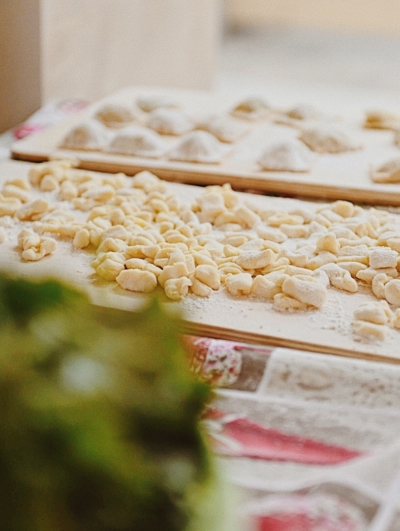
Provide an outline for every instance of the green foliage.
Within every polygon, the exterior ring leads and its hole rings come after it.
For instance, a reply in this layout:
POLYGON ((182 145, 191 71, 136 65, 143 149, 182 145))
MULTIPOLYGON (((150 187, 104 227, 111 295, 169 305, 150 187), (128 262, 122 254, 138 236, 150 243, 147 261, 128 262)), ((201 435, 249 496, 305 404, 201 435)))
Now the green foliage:
POLYGON ((153 530, 178 531, 186 529, 193 514, 193 500, 208 488, 212 477, 208 454, 198 427, 198 419, 209 395, 209 389, 189 375, 184 350, 177 332, 177 322, 163 313, 156 299, 139 313, 94 307, 79 293, 57 281, 32 282, 0 275, 0 513, 8 531, 149 531, 153 530))

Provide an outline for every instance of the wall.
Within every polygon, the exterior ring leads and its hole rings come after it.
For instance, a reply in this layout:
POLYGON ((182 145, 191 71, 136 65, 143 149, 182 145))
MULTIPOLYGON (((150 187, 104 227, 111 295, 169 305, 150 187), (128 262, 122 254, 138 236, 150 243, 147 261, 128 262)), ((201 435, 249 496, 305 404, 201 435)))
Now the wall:
POLYGON ((43 101, 58 97, 72 96, 92 100, 106 95, 122 87, 135 84, 164 85, 186 88, 206 89, 211 87, 214 78, 220 34, 220 23, 219 0, 42 0, 43 101))
POLYGON ((288 25, 298 27, 310 27, 322 29, 349 30, 358 32, 379 33, 400 33, 400 0, 226 0, 229 19, 232 24, 258 26, 268 24, 288 25))

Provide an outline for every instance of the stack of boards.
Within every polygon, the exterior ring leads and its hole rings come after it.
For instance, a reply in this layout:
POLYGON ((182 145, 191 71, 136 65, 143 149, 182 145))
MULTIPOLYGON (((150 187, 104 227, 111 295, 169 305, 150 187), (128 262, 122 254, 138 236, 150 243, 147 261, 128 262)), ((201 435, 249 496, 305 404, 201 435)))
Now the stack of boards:
MULTIPOLYGON (((98 102, 70 120, 15 143, 12 149, 13 157, 25 161, 37 162, 60 158, 75 159, 79 168, 100 172, 134 174, 142 170, 150 170, 161 178, 170 181, 171 191, 184 201, 194 201, 203 190, 189 184, 220 185, 229 182, 233 188, 290 196, 306 196, 320 200, 344 200, 400 206, 400 184, 372 182, 371 170, 400 155, 393 138, 397 123, 387 128, 378 129, 363 127, 363 116, 356 122, 350 123, 345 117, 331 116, 305 104, 285 109, 275 109, 262 100, 231 101, 208 93, 129 88, 98 102), (318 147, 311 149, 304 132, 317 127, 343 132, 335 152, 325 153, 318 147), (290 171, 265 167, 270 163, 282 164, 282 160, 293 165, 290 171), (187 142, 193 135, 201 140, 199 144, 187 142), (301 150, 292 152, 284 147, 292 145, 301 150), (93 127, 101 132, 100 136, 91 136, 93 127), (141 155, 132 154, 133 149, 143 149, 141 155), (339 147, 342 140, 349 149, 339 147), (175 122, 181 129, 172 130, 175 122), (96 138, 104 138, 95 146, 96 138), (279 147, 274 153, 272 146, 279 147), (187 149, 180 149, 186 143, 187 149)), ((233 297, 222 289, 205 298, 190 295, 180 302, 168 302, 183 309, 187 332, 214 337, 385 361, 400 361, 396 346, 399 332, 393 329, 385 341, 357 341, 350 331, 354 310, 372 298, 368 287, 352 294, 334 290, 329 294, 324 311, 277 312, 270 303, 245 297, 233 297)), ((71 243, 62 241, 53 255, 38 263, 23 263, 13 243, 5 241, 0 258, 0 265, 28 275, 53 271, 88 291, 94 303, 133 311, 144 299, 139 294, 123 290, 98 278, 90 266, 94 256, 84 250, 71 252, 71 243)), ((301 200, 248 194, 242 194, 244 201, 261 201, 265 209, 315 208, 317 204, 301 200)), ((11 162, 0 165, 0 185, 12 178, 26 178, 31 164, 11 162)))

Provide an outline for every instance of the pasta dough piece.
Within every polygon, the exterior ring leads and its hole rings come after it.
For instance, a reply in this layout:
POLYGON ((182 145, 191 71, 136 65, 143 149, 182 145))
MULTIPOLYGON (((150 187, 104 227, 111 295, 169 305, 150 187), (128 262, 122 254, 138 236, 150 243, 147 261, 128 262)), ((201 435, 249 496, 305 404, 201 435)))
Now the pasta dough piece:
POLYGON ((390 267, 392 268, 386 268, 376 269, 370 267, 363 269, 356 273, 356 278, 366 283, 371 285, 375 276, 379 274, 386 274, 388 277, 395 278, 398 276, 398 272, 396 268, 390 267))
POLYGON ((247 273, 240 273, 227 277, 225 284, 227 289, 230 294, 236 296, 245 295, 249 295, 251 291, 253 282, 251 274, 247 273))
POLYGON ((380 247, 380 248, 373 250, 369 256, 369 262, 370 268, 376 269, 389 268, 396 268, 397 264, 398 254, 397 252, 385 247, 380 247))
POLYGON ((334 154, 360 149, 362 147, 355 143, 346 132, 336 127, 328 125, 322 126, 314 126, 304 129, 298 138, 303 142, 313 151, 323 154, 329 153, 334 154))
POLYGON ((294 127, 299 127, 302 122, 317 120, 321 118, 322 114, 317 108, 312 105, 308 104, 299 104, 289 109, 285 112, 280 114, 273 120, 277 123, 294 127))
POLYGON ((192 283, 190 287, 191 291, 196 295, 202 297, 209 297, 213 291, 211 287, 208 286, 196 278, 192 277, 191 280, 192 283))
POLYGON ((283 281, 282 290, 283 293, 307 305, 317 308, 321 308, 327 296, 327 291, 325 287, 311 276, 303 275, 296 275, 294 276, 290 276, 283 281))
POLYGON ((294 138, 293 140, 275 143, 265 148, 258 162, 263 170, 272 171, 306 172, 311 170, 312 155, 311 151, 303 144, 294 138))
POLYGON ((371 301, 360 305, 354 312, 354 316, 356 320, 359 320, 382 325, 391 324, 393 317, 393 313, 390 309, 386 301, 371 301))
POLYGON ((394 313, 393 321, 392 324, 394 328, 399 329, 400 329, 400 308, 398 308, 394 313))
POLYGON ((141 126, 129 126, 117 132, 109 144, 106 148, 106 151, 118 154, 154 158, 160 157, 164 150, 164 143, 157 133, 141 126))
POLYGON ((347 270, 353 278, 357 275, 359 271, 367 269, 366 265, 359 262, 351 261, 346 261, 342 262, 337 262, 337 265, 343 269, 347 270))
POLYGON ((193 131, 195 132, 188 133, 174 149, 169 152, 168 157, 169 159, 182 161, 202 163, 220 163, 225 151, 222 145, 216 137, 206 131, 193 131))
POLYGON ((281 292, 281 287, 277 286, 276 283, 263 275, 257 275, 254 279, 251 289, 251 293, 253 296, 269 300, 272 300, 276 294, 281 292))
POLYGON ((251 120, 255 120, 263 117, 267 114, 270 109, 270 105, 266 101, 261 98, 257 97, 251 97, 240 102, 231 110, 231 114, 238 117, 247 119, 251 120))
POLYGON ((358 291, 358 285, 356 281, 352 277, 349 271, 345 269, 343 269, 335 263, 329 263, 324 265, 319 268, 323 271, 328 275, 331 285, 338 289, 354 293, 358 291))
POLYGON ((140 116, 137 112, 135 113, 132 109, 125 105, 121 104, 117 102, 111 102, 103 105, 94 113, 93 117, 107 127, 112 128, 117 128, 124 127, 133 122, 139 120, 140 116))
POLYGON ((301 301, 290 296, 286 295, 282 293, 279 293, 274 296, 274 309, 281 311, 286 311, 303 310, 307 309, 307 304, 301 301))
POLYGON ((378 183, 396 183, 400 182, 400 158, 394 158, 381 165, 376 169, 371 168, 370 174, 372 181, 378 183))
POLYGON ((254 269, 261 269, 265 267, 274 263, 276 259, 275 253, 269 249, 262 251, 245 251, 240 254, 235 263, 245 270, 254 269))
POLYGON ((400 129, 397 129, 394 134, 393 141, 395 146, 400 147, 400 129))
POLYGON ((344 218, 347 218, 353 216, 355 208, 354 204, 349 201, 339 200, 338 200, 333 203, 332 207, 332 211, 338 214, 344 218))
POLYGON ((156 288, 157 284, 157 277, 152 273, 148 271, 137 269, 122 269, 118 275, 115 280, 123 289, 135 292, 148 293, 152 291, 156 288))
POLYGON ((150 96, 142 96, 137 99, 136 103, 139 108, 145 112, 151 112, 157 109, 162 108, 175 108, 180 107, 176 100, 165 95, 154 96, 148 95, 150 96))
POLYGON ((40 198, 33 201, 22 206, 15 212, 15 216, 22 221, 30 221, 38 219, 44 215, 48 211, 50 207, 49 203, 45 200, 40 198))
POLYGON ((220 278, 219 273, 217 268, 211 265, 203 264, 199 264, 195 269, 194 274, 194 278, 214 290, 218 290, 220 287, 220 278))
POLYGON ((65 149, 91 151, 102 150, 110 140, 113 134, 101 123, 95 120, 91 120, 80 124, 71 129, 63 139, 58 147, 65 149))
POLYGON ((400 306, 400 280, 396 279, 394 279, 387 282, 384 286, 384 292, 386 300, 391 304, 395 305, 396 306, 400 306))
POLYGON ((259 225, 255 227, 258 236, 264 240, 278 244, 282 243, 287 240, 288 236, 278 229, 263 225, 259 225))
POLYGON ((89 231, 85 228, 81 228, 83 229, 78 230, 75 235, 73 241, 73 246, 78 249, 83 249, 89 246, 90 242, 90 236, 89 231))
MULTIPOLYGON (((105 280, 114 281, 124 269, 124 265, 120 261, 110 258, 106 258, 97 265, 95 269, 97 274, 105 280)), ((128 288, 123 288, 126 289, 128 288)))
POLYGON ((21 257, 26 261, 39 261, 44 257, 52 253, 56 250, 56 242, 53 238, 49 238, 41 236, 29 229, 22 229, 17 238, 18 247, 22 250, 21 257))
POLYGON ((199 129, 203 129, 209 132, 222 142, 228 143, 232 143, 236 141, 241 137, 248 132, 249 128, 238 120, 226 115, 217 115, 210 118, 198 126, 199 129))
MULTIPOLYGON (((234 211, 236 222, 240 224, 242 227, 247 229, 252 228, 258 223, 260 222, 259 216, 250 208, 245 205, 239 205, 234 211)), ((260 243, 262 243, 262 239, 260 239, 260 243)), ((252 243, 249 240, 248 244, 252 243)), ((243 246, 247 244, 243 244, 242 248, 244 248, 243 246)), ((251 240, 254 242, 256 240, 251 240)))
POLYGON ((376 275, 375 275, 372 281, 371 289, 375 296, 379 299, 384 299, 385 297, 385 292, 384 288, 386 283, 391 279, 389 276, 384 273, 380 273, 376 275))
POLYGON ((19 199, 22 203, 24 203, 28 202, 31 198, 30 194, 28 191, 21 188, 12 184, 6 183, 3 188, 1 192, 4 198, 8 197, 11 198, 15 198, 19 199))
POLYGON ((15 197, 9 197, 6 199, 0 200, 0 217, 5 216, 12 216, 18 211, 21 206, 21 201, 15 197))
POLYGON ((310 104, 300 104, 293 107, 286 112, 286 115, 290 118, 297 120, 305 120, 316 119, 321 116, 321 112, 314 106, 310 104))
POLYGON ((189 291, 189 287, 191 287, 192 283, 189 278, 185 277, 181 277, 179 278, 175 278, 169 279, 165 282, 164 286, 165 294, 172 300, 179 300, 183 298, 187 295, 189 291))
POLYGON ((304 268, 306 265, 309 259, 307 254, 305 253, 300 253, 288 251, 287 249, 282 249, 279 253, 279 258, 284 257, 288 258, 291 264, 295 266, 300 268, 304 268))
POLYGON ((353 327, 353 331, 356 337, 355 338, 359 340, 361 339, 372 340, 382 340, 386 339, 389 331, 389 327, 385 325, 377 324, 364 321, 360 320, 356 320, 352 322, 353 327))
POLYGON ((160 108, 153 111, 150 115, 147 124, 148 127, 160 134, 169 135, 181 135, 193 130, 194 126, 193 120, 186 114, 178 109, 164 108, 160 108))
POLYGON ((364 128, 375 129, 388 129, 390 130, 398 128, 400 125, 400 117, 386 111, 378 110, 370 110, 365 112, 364 128))
POLYGON ((316 252, 326 251, 331 253, 335 255, 339 253, 339 245, 335 233, 328 232, 322 236, 317 240, 316 245, 316 252))
POLYGON ((400 237, 396 236, 398 237, 395 237, 387 239, 387 245, 390 249, 394 250, 399 253, 400 251, 400 237))
POLYGON ((165 282, 170 279, 175 278, 187 277, 189 273, 185 262, 178 262, 172 265, 166 265, 163 270, 161 274, 159 275, 158 280, 161 286, 164 287, 165 282))

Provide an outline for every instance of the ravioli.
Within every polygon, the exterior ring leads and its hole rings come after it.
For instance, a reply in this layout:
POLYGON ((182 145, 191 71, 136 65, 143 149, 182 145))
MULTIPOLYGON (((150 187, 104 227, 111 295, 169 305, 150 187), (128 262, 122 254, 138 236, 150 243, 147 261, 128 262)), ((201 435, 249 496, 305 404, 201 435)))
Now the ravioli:
POLYGON ((310 170, 313 157, 311 152, 304 144, 297 140, 294 139, 285 141, 273 143, 265 148, 259 160, 259 163, 263 170, 270 171, 281 171, 302 172, 306 172, 310 170))
POLYGON ((400 127, 400 117, 393 114, 389 112, 380 110, 370 110, 365 113, 364 128, 375 129, 381 129, 394 130, 400 127))
POLYGON ((317 108, 310 104, 300 104, 293 107, 286 112, 286 115, 290 118, 297 120, 305 120, 316 119, 321 116, 321 112, 317 108))
POLYGON ((134 112, 132 108, 116 102, 111 102, 106 104, 105 104, 96 111, 94 115, 94 118, 102 123, 106 126, 112 128, 117 128, 124 127, 133 122, 139 120, 139 115, 138 111, 134 112))
POLYGON ((80 123, 71 129, 63 139, 59 146, 61 148, 75 150, 90 150, 94 151, 98 150, 102 150, 112 137, 112 133, 106 127, 96 120, 88 120, 90 121, 80 123))
POLYGON ((299 136, 299 139, 313 151, 323 154, 329 153, 334 154, 357 150, 361 148, 346 132, 338 127, 328 124, 306 127, 299 136))
POLYGON ((370 175, 373 181, 377 183, 396 183, 400 182, 400 157, 389 160, 375 169, 372 168, 370 171, 370 175))
POLYGON ((147 124, 148 127, 160 134, 171 135, 181 135, 193 130, 194 126, 193 120, 186 114, 178 109, 168 108, 160 108, 153 111, 150 115, 147 124))
POLYGON ((185 136, 174 149, 169 152, 168 157, 169 159, 189 162, 208 163, 220 163, 225 152, 224 147, 215 136, 206 131, 193 131, 185 136))
POLYGON ((117 132, 112 140, 106 148, 107 152, 133 156, 157 158, 162 154, 165 149, 163 141, 157 133, 141 126, 129 126, 117 132))
POLYGON ((256 120, 260 118, 265 117, 270 109, 270 105, 263 99, 259 97, 252 97, 244 100, 238 103, 230 112, 235 116, 252 120, 256 120))
POLYGON ((142 111, 147 112, 151 112, 157 109, 162 108, 178 108, 179 106, 178 102, 174 99, 170 97, 166 96, 153 96, 141 96, 136 100, 136 104, 142 111))
POLYGON ((245 134, 249 130, 248 126, 236 119, 226 115, 214 115, 199 125, 199 128, 203 129, 209 132, 222 142, 227 143, 232 143, 236 141, 245 134))

